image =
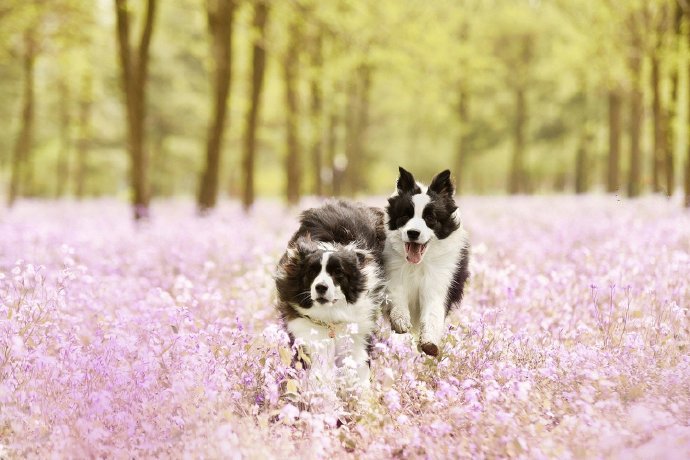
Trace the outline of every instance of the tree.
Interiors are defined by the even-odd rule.
[[[622,99],[619,88],[613,88],[608,91],[608,109],[609,145],[606,184],[608,193],[614,193],[618,192],[620,184],[619,176],[620,172],[620,155],[621,133],[621,111]]]
[[[322,76],[323,57],[322,42],[323,40],[321,28],[317,25],[311,39],[310,56],[311,60],[312,70],[310,85],[310,114],[312,127],[311,150],[311,157],[314,175],[314,193],[318,196],[323,195],[323,136],[322,119],[323,113],[322,93],[323,93],[321,80]]]
[[[463,18],[460,26],[459,37],[463,52],[461,55],[458,64],[462,73],[457,84],[457,105],[456,109],[459,131],[457,142],[455,164],[456,192],[459,194],[464,186],[463,173],[467,156],[469,140],[469,92],[467,80],[469,79],[468,62],[466,49],[469,36],[469,23],[467,18]]]
[[[642,42],[639,33],[633,26],[631,29],[633,40],[628,63],[631,77],[630,105],[631,105],[629,126],[630,144],[630,167],[627,190],[629,197],[636,197],[641,193],[642,167],[641,135],[642,131],[643,113],[642,70]]]
[[[527,33],[520,36],[517,41],[519,48],[519,73],[513,86],[515,102],[514,128],[513,135],[513,150],[510,165],[510,171],[508,181],[508,192],[511,194],[525,192],[527,187],[524,161],[526,137],[526,128],[528,117],[528,109],[526,97],[526,91],[528,86],[527,75],[532,60],[533,36]]]
[[[674,159],[675,141],[680,134],[677,129],[677,110],[679,95],[679,63],[674,61],[670,70],[671,76],[671,93],[669,102],[667,106],[666,121],[667,119],[666,133],[667,137],[666,142],[667,147],[666,152],[665,164],[666,170],[666,192],[669,197],[673,195],[675,187],[675,164]],[[671,4],[673,28],[671,36],[671,48],[678,56],[679,52],[680,38],[682,37],[681,28],[683,14],[682,10],[675,0]]]
[[[213,73],[212,112],[208,130],[206,148],[206,164],[201,177],[197,202],[199,210],[203,212],[215,206],[217,198],[220,163],[228,101],[230,94],[232,71],[232,45],[234,14],[236,7],[234,0],[207,0],[207,16],[208,28],[211,40],[211,51],[214,69]]]
[[[340,124],[340,119],[336,108],[332,110],[328,118],[328,129],[326,149],[326,156],[330,172],[330,191],[332,195],[337,196],[342,195],[343,170],[338,163],[338,156],[337,152],[338,140],[338,128]]]
[[[87,171],[87,158],[92,136],[91,129],[91,116],[93,101],[93,78],[90,72],[86,71],[82,77],[78,107],[78,134],[76,144],[76,163],[74,179],[75,179],[75,196],[80,199],[85,196],[85,182]]]
[[[33,136],[35,112],[34,107],[35,92],[34,83],[35,62],[37,53],[36,32],[32,26],[25,30],[23,37],[22,63],[23,75],[23,86],[21,108],[20,127],[13,152],[11,175],[8,196],[8,206],[12,206],[20,192],[20,184],[24,187],[30,187],[31,167],[30,158]]]
[[[372,81],[372,64],[365,62],[361,62],[353,74],[347,91],[345,145],[347,164],[345,171],[345,177],[349,195],[354,195],[366,188],[364,173],[364,164],[368,156],[367,151],[367,137],[369,126],[370,102],[370,96]]]
[[[283,74],[285,87],[286,113],[286,141],[287,145],[286,166],[287,179],[286,188],[286,195],[289,205],[295,205],[299,202],[300,196],[302,171],[299,132],[298,73],[300,53],[300,46],[301,34],[299,18],[292,17],[288,25],[288,43],[283,62]]]
[[[592,138],[589,128],[585,121],[585,124],[579,146],[576,153],[575,176],[575,194],[582,194],[587,192],[589,187],[589,171],[591,167],[590,154],[589,152],[591,144]]]
[[[684,186],[685,198],[684,203],[685,207],[690,208],[690,123],[686,123],[686,134],[688,141],[686,147],[685,169]],[[690,5],[686,4],[684,6],[684,11],[686,19],[686,24],[690,27]],[[690,29],[687,32],[688,45],[690,45]],[[688,89],[690,92],[690,79],[688,79]],[[688,98],[688,108],[690,111],[690,98]],[[687,67],[690,72],[690,63],[688,63]]]
[[[654,44],[651,48],[650,56],[651,66],[651,82],[653,99],[652,103],[653,125],[653,151],[651,168],[652,172],[652,190],[656,193],[660,192],[666,184],[662,184],[664,177],[669,169],[666,163],[668,158],[667,131],[668,127],[667,112],[663,105],[661,90],[662,68],[661,56],[663,49],[663,40],[665,32],[667,19],[667,10],[666,5],[663,5],[656,19],[657,25],[654,35]]]
[[[130,33],[130,12],[127,0],[115,0],[115,4],[117,23],[117,35],[122,87],[126,112],[128,147],[130,159],[130,181],[132,189],[132,200],[135,221],[147,217],[149,213],[150,196],[148,178],[148,161],[146,147],[145,125],[146,119],[146,92],[149,58],[149,51],[154,25],[154,20],[156,12],[157,0],[147,0],[145,16],[141,33],[136,47],[132,47]]]
[[[254,15],[253,22],[254,36],[252,48],[252,62],[250,98],[250,104],[247,110],[245,129],[242,167],[244,182],[243,186],[242,201],[244,209],[248,210],[254,202],[255,195],[254,184],[256,140],[256,132],[259,119],[261,103],[261,96],[264,84],[266,61],[266,28],[269,12],[269,4],[264,0],[257,0],[254,5]]]
[[[62,75],[57,83],[60,100],[58,111],[59,115],[60,144],[59,148],[56,172],[56,197],[60,197],[65,194],[67,185],[69,178],[70,153],[72,148],[71,125],[71,96],[70,85]]]

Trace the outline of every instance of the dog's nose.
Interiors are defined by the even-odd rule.
[[[314,286],[317,293],[321,295],[325,294],[328,289],[328,287],[324,284],[320,283]]]
[[[411,240],[417,240],[420,235],[420,231],[414,230],[408,230],[407,233],[408,238]]]

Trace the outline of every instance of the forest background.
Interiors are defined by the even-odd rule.
[[[441,169],[452,169],[462,194],[509,194],[606,192],[631,197],[644,193],[682,194],[690,206],[690,152],[688,138],[690,7],[685,0],[459,0],[453,1],[271,0],[3,0],[0,4],[0,148],[0,188],[10,206],[20,197],[71,197],[116,196],[133,202],[135,217],[146,216],[151,198],[193,194],[201,211],[210,210],[223,195],[240,199],[248,211],[257,197],[283,197],[293,205],[303,196],[386,194],[391,190],[400,164],[426,179]]]

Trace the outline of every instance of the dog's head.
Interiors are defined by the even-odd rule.
[[[428,188],[416,182],[411,173],[400,167],[400,173],[397,183],[396,192],[389,198],[387,208],[388,226],[389,232],[398,232],[403,244],[407,261],[414,264],[420,264],[429,244],[433,244],[433,240],[441,240],[446,238],[460,227],[456,217],[457,207],[454,200],[455,189],[448,169],[434,176]]]
[[[300,237],[291,244],[281,260],[276,277],[276,284],[280,300],[305,309],[334,307],[356,303],[360,296],[370,288],[370,276],[374,266],[374,259],[370,252],[358,248],[353,245],[344,246],[312,241],[309,237]]]

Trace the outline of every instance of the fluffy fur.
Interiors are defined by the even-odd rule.
[[[384,286],[382,275],[385,234],[383,211],[346,201],[334,201],[317,208],[307,210],[301,216],[299,229],[292,237],[276,271],[276,286],[278,294],[278,309],[292,340],[301,347],[301,356],[307,356],[312,366],[318,363],[331,368],[346,364],[355,367],[362,385],[369,386],[369,360],[370,342],[382,300]]]
[[[437,355],[445,327],[445,319],[452,308],[460,303],[468,276],[469,245],[466,233],[461,224],[460,215],[454,200],[455,189],[450,177],[450,171],[446,170],[435,176],[428,187],[416,182],[412,174],[401,167],[395,193],[389,198],[386,213],[387,237],[384,252],[385,269],[391,305],[388,313],[392,328],[399,333],[413,332],[419,339],[420,349],[430,355]]]

